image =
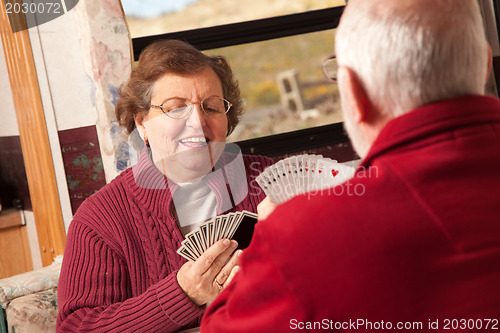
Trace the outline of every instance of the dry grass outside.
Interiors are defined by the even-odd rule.
[[[320,65],[323,59],[333,53],[334,33],[330,30],[254,43],[234,46],[206,51],[205,53],[213,55],[224,55],[228,60],[240,85],[243,97],[247,100],[247,107],[251,109],[263,106],[268,103],[255,97],[255,93],[261,91],[263,82],[274,82],[275,87],[268,90],[276,93],[274,100],[279,103],[279,94],[276,79],[278,73],[292,69],[296,69],[300,80],[305,82],[323,80],[326,87],[328,82],[324,80]],[[326,88],[325,94],[334,90]]]
[[[315,108],[307,110],[304,113],[294,112],[284,108],[280,104],[247,111],[238,125],[235,130],[227,140],[233,142],[249,139],[314,127],[341,122],[343,121],[339,103],[338,96],[332,95],[326,95],[316,100]],[[308,118],[307,115],[314,115]]]

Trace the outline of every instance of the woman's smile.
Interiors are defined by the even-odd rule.
[[[186,147],[193,149],[197,149],[195,148],[201,149],[205,148],[210,140],[207,137],[203,136],[190,136],[179,140],[178,142]]]

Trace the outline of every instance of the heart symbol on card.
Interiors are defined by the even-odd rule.
[[[322,170],[317,171],[320,173],[322,173]]]
[[[305,168],[306,173],[308,170],[308,168]]]
[[[333,177],[336,177],[339,173],[339,171],[337,170],[332,169],[332,172],[331,170]]]

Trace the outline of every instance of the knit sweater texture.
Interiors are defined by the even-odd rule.
[[[198,326],[206,306],[196,306],[179,286],[176,276],[179,268],[187,261],[176,253],[184,239],[174,218],[172,196],[177,186],[165,178],[152,163],[146,148],[141,154],[138,164],[128,169],[82,204],[69,227],[58,291],[59,314],[57,321],[57,332],[171,332]],[[266,196],[254,179],[260,172],[273,161],[263,156],[243,156],[244,172],[225,167],[227,159],[233,158],[223,153],[216,166],[215,171],[207,176],[207,182],[216,195],[218,202],[218,213],[246,210],[256,212],[257,205]]]
[[[498,323],[500,308],[500,99],[482,96],[465,96],[423,106],[389,122],[381,132],[357,170],[354,178],[336,187],[299,196],[281,205],[265,220],[258,223],[250,245],[240,257],[240,270],[231,283],[207,309],[200,328],[203,333],[274,333],[295,331],[320,332],[445,332],[452,330],[483,333],[488,322]]]

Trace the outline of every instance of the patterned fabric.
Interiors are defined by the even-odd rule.
[[[87,126],[78,128],[59,131],[59,137],[70,198],[73,215],[78,208],[84,200],[96,192],[106,184],[102,160],[96,126]]]
[[[21,274],[0,280],[0,305],[5,311],[8,326],[7,328],[8,332],[24,333],[35,333],[55,332],[56,321],[58,309],[57,302],[57,288],[62,260],[62,256],[58,256],[51,265],[37,270]],[[1,326],[0,332],[4,332]]]
[[[56,321],[58,309],[57,304],[57,288],[52,288],[32,294],[14,299],[10,303],[6,310],[6,314],[8,325],[8,332],[23,333],[35,333],[55,332],[56,326]]]
[[[80,1],[79,5],[75,7],[74,14],[80,41],[80,47],[84,69],[92,92],[91,97],[92,109],[96,116],[96,129],[99,134],[104,171],[108,182],[113,179],[130,165],[130,161],[128,153],[128,135],[117,123],[114,112],[116,102],[118,98],[118,90],[122,83],[128,80],[132,67],[133,60],[131,56],[131,40],[121,3],[117,0],[107,0],[103,1]]]
[[[5,310],[9,304],[9,302],[19,297],[35,293],[51,288],[57,287],[58,283],[62,260],[62,256],[58,256],[51,265],[38,270],[33,271],[21,274],[0,280],[0,304]]]

